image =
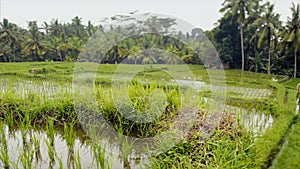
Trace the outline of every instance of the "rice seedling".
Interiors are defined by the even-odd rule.
[[[129,141],[127,137],[125,137],[118,135],[118,141],[120,144],[119,146],[120,156],[123,160],[125,165],[125,163],[127,163],[126,166],[130,165],[128,163],[128,159],[130,155],[131,154],[132,154],[133,147],[134,143]]]
[[[7,110],[5,114],[4,112],[4,117],[5,121],[9,127],[9,128],[13,128],[14,124],[15,118],[12,112],[8,111]]]
[[[47,140],[46,137],[44,140],[46,144],[48,149],[49,163],[50,168],[52,168],[55,161],[55,151],[54,144],[55,138],[54,121],[51,119],[49,119],[46,125]]]
[[[53,168],[53,166],[55,162],[55,153],[56,155],[54,148],[54,146],[50,143],[52,142],[47,139],[44,139],[45,144],[46,143],[48,150],[49,164],[49,168]]]
[[[37,163],[41,160],[42,160],[41,152],[40,147],[40,140],[36,135],[32,133],[31,137],[33,144],[33,149],[35,156],[36,163]]]
[[[49,142],[52,148],[53,146],[54,148],[54,140],[55,136],[54,138],[55,134],[54,125],[54,121],[51,119],[50,118],[47,122],[46,128],[46,132],[49,140]]]
[[[94,158],[96,162],[97,168],[106,168],[107,163],[105,151],[105,146],[104,148],[98,143],[94,143],[92,147],[93,151]]]
[[[34,156],[35,152],[34,154],[34,150],[30,147],[31,148],[27,148],[25,151],[23,148],[23,152],[19,157],[19,158],[22,164],[24,169],[31,169],[35,168],[33,164]]]
[[[74,147],[76,136],[76,134],[74,128],[74,123],[66,124],[65,122],[64,127],[64,138],[69,149],[69,150],[73,152],[74,151]]]
[[[81,160],[79,151],[78,150],[74,163],[76,164],[74,165],[76,169],[81,169],[82,168],[81,164]]]
[[[1,141],[0,158],[3,164],[3,168],[8,169],[10,168],[10,161],[8,153],[8,147],[6,137],[5,131],[5,127],[1,121],[0,124],[0,129],[1,137],[0,135]]]
[[[56,154],[55,153],[57,160],[58,158],[59,165],[59,169],[63,169],[64,167],[62,159]]]
[[[65,122],[64,127],[64,138],[68,147],[68,157],[67,162],[69,167],[72,166],[73,166],[74,169],[74,165],[75,166],[80,164],[80,158],[79,161],[76,161],[74,150],[75,140],[76,134],[74,130],[74,125],[73,123],[67,124]]]

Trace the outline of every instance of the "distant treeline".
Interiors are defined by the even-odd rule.
[[[269,2],[265,2],[261,0],[224,0],[223,5],[220,11],[223,15],[218,21],[214,29],[207,31],[203,34],[201,29],[196,28],[186,33],[173,31],[173,26],[177,24],[175,19],[169,18],[161,18],[153,16],[144,21],[133,24],[125,28],[111,26],[108,30],[105,24],[93,25],[90,21],[86,26],[82,22],[82,18],[78,17],[73,18],[70,23],[62,23],[57,19],[53,19],[50,23],[44,22],[40,28],[35,21],[29,21],[26,30],[4,18],[0,25],[0,62],[46,61],[76,61],[81,52],[80,61],[89,61],[101,63],[127,63],[132,64],[155,63],[174,63],[205,64],[211,67],[240,68],[251,71],[268,73],[283,74],[297,77],[297,68],[300,63],[297,58],[300,53],[300,8],[299,4],[291,4],[291,9],[292,14],[285,22],[280,21],[280,15],[274,12],[274,5]],[[92,47],[84,46],[90,37],[97,32],[103,34],[108,41],[117,42],[107,50],[105,45],[92,45]],[[222,62],[217,64],[216,53],[204,35],[206,35],[216,48]],[[132,15],[118,15],[107,19],[111,21],[129,17]],[[119,35],[125,32],[134,37],[125,39],[120,39]],[[173,36],[160,36],[161,33],[166,34],[170,33]],[[180,57],[172,57],[173,53]],[[151,34],[143,33],[144,32],[152,32]]]

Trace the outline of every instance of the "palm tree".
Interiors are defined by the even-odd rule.
[[[49,26],[48,27],[49,32],[52,38],[53,37],[59,37],[62,31],[62,26],[59,22],[58,19],[53,20],[51,21]]]
[[[138,46],[134,46],[132,47],[128,50],[128,55],[129,53],[128,58],[129,59],[134,59],[134,64],[136,65],[137,64],[137,60],[140,58],[141,54],[137,52],[141,51],[141,48]]]
[[[167,64],[175,64],[179,62],[178,55],[179,55],[179,51],[176,46],[172,45],[168,45],[170,46],[167,46],[166,51],[171,52],[166,54],[164,59],[165,59]]]
[[[59,59],[62,63],[63,62],[62,51],[63,48],[64,50],[65,45],[62,40],[62,39],[57,37],[53,37],[49,42],[49,49],[53,51],[55,56],[55,57],[59,57]]]
[[[237,22],[238,20],[240,30],[241,46],[242,64],[242,71],[244,71],[245,63],[244,44],[244,33],[243,29],[246,23],[246,17],[250,10],[252,5],[252,1],[250,0],[225,0],[222,5],[225,6],[219,10],[223,13],[225,12],[225,18],[229,18],[230,16],[235,16],[237,15],[238,17]],[[236,17],[232,17],[234,18]]]
[[[76,36],[80,38],[81,39],[83,39],[85,37],[86,33],[84,27],[84,25],[82,23],[82,18],[80,18],[77,16],[72,19],[71,27],[71,31],[74,37],[75,36]]]
[[[297,72],[297,53],[299,52],[300,46],[300,6],[298,3],[296,7],[294,3],[292,3],[292,7],[290,8],[292,12],[292,18],[288,17],[287,27],[287,31],[285,32],[285,36],[282,42],[284,43],[291,44],[294,50],[294,78],[296,78]]]
[[[10,23],[9,22],[6,18],[4,18],[2,23],[0,23],[0,40],[1,48],[4,49],[6,48],[6,50],[1,52],[2,54],[7,56],[8,62],[11,62],[11,58],[12,54],[14,57],[14,49],[16,45],[17,41],[17,38],[13,31],[13,29],[14,25]],[[6,46],[8,47],[5,47]]]
[[[69,53],[72,59],[76,60],[82,49],[83,41],[77,37],[71,37],[73,38],[69,38],[67,43],[66,46],[62,47],[64,48],[68,48],[68,49],[70,53]]]
[[[95,26],[94,28],[94,25],[90,22],[92,21],[88,21],[88,24],[86,28],[87,33],[90,38],[97,30]]]
[[[23,51],[24,49],[24,53],[29,55],[33,56],[33,60],[37,61],[41,60],[40,56],[44,54],[46,51],[46,45],[42,38],[41,32],[39,32],[38,27],[36,21],[30,21],[28,27],[29,25],[29,31],[27,39],[25,41]]]
[[[280,15],[274,13],[274,4],[270,4],[269,1],[266,5],[267,10],[266,11],[264,15],[256,20],[257,21],[254,21],[259,23],[263,26],[257,30],[259,30],[258,33],[260,34],[257,46],[259,47],[257,48],[261,48],[261,47],[265,41],[266,40],[267,40],[268,46],[268,74],[272,73],[271,72],[271,58],[272,44],[272,40],[276,39],[275,38],[276,29],[280,23],[279,20]]]

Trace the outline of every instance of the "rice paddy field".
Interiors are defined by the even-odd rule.
[[[298,159],[300,155],[299,142],[300,135],[299,131],[300,125],[296,100],[296,86],[298,79],[291,80],[287,77],[229,70],[206,69],[202,66],[192,65],[145,65],[74,63],[40,62],[28,63],[0,63],[0,168],[23,168],[27,169],[36,168],[106,168],[110,169],[159,168],[173,169],[180,168],[299,168],[300,164]]]

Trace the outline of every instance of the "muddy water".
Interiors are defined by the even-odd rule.
[[[54,139],[54,145],[52,149],[55,153],[55,159],[52,163],[48,154],[49,149],[45,140],[49,140],[45,131],[27,130],[25,144],[22,138],[22,132],[19,130],[9,131],[9,127],[5,125],[4,128],[5,138],[7,142],[8,152],[9,158],[14,167],[11,168],[24,168],[20,157],[24,157],[26,153],[32,153],[32,160],[33,168],[59,168],[63,165],[63,168],[78,168],[75,163],[80,160],[81,168],[90,168],[92,169],[97,168],[98,164],[99,164],[95,158],[93,149],[96,148],[92,146],[88,140],[83,141],[83,139],[78,136],[75,140],[74,149],[72,152],[68,147],[66,141],[62,135],[58,133],[55,134]],[[109,164],[113,169],[130,169],[145,168],[146,159],[139,157],[134,157],[130,156],[127,158],[123,158],[119,147],[115,145],[109,144],[110,143],[105,144],[103,139],[100,145],[106,149],[102,152],[105,157],[104,163],[106,167],[104,168],[108,168]],[[37,154],[34,150],[34,144],[33,137],[37,138],[40,141],[38,149],[40,150]],[[0,159],[0,166],[2,169],[3,165]],[[114,154],[110,154],[106,152],[114,152]],[[61,165],[59,161],[63,162]]]
[[[237,119],[241,125],[242,124],[250,133],[251,131],[254,135],[255,136],[259,136],[266,132],[266,130],[272,127],[274,120],[272,115],[268,113],[260,112],[256,111],[255,109],[247,110],[242,108],[229,106],[226,106],[225,111],[229,112],[233,112],[237,115]]]

